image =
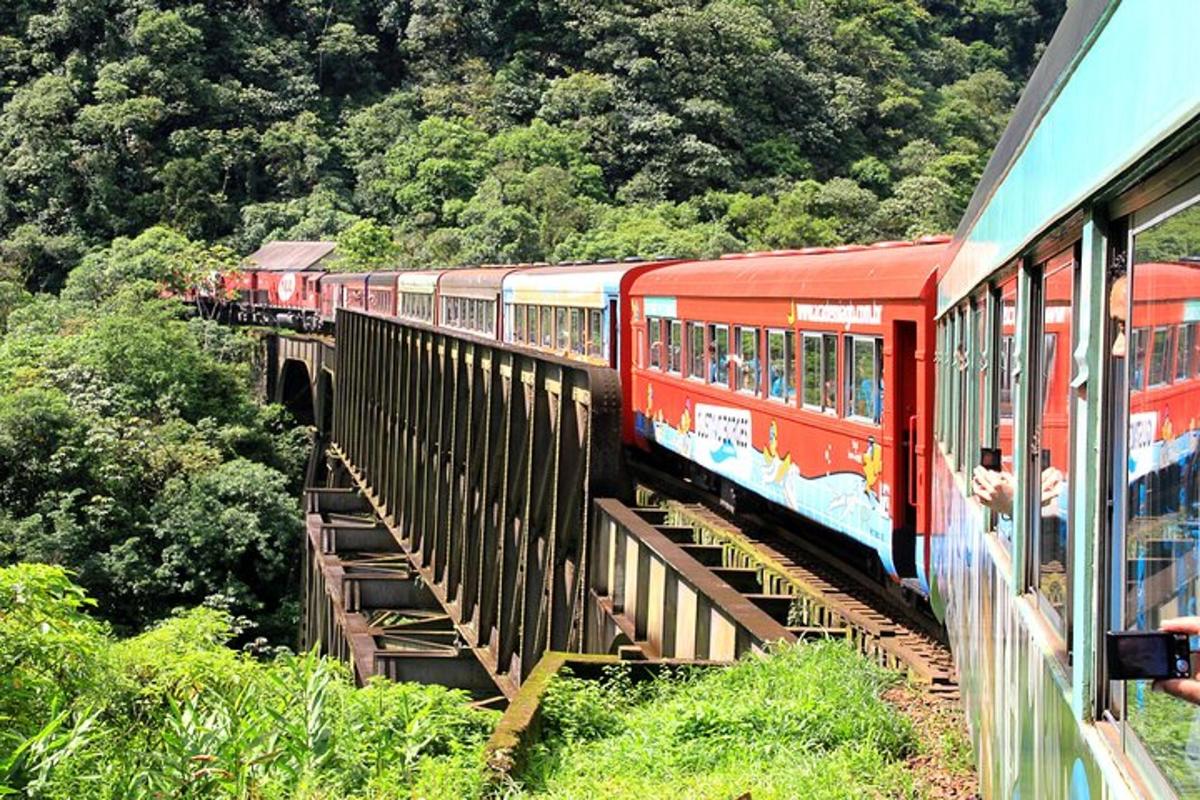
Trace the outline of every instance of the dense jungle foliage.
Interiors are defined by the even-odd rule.
[[[0,569],[0,794],[40,799],[135,800],[142,798],[331,799],[372,798],[478,798],[484,778],[480,753],[498,712],[474,710],[465,694],[440,687],[380,681],[356,690],[344,666],[331,659],[282,653],[255,659],[225,645],[238,633],[238,620],[219,610],[201,608],[179,613],[137,637],[120,640],[87,612],[93,603],[58,567],[23,565]]]
[[[343,237],[361,266],[398,256],[406,264],[697,254],[909,236],[952,229],[1024,81],[1065,6],[1062,0],[346,0],[247,3],[224,0],[15,0],[0,7],[0,259],[9,280],[57,290],[71,267],[90,249],[161,224],[204,244],[222,243],[243,256],[268,238]]]
[[[28,297],[7,319],[8,332],[0,339],[0,562],[31,561],[66,565],[98,600],[103,617],[123,629],[138,630],[176,608],[210,602],[258,622],[256,634],[282,643],[294,640],[297,600],[301,478],[310,448],[309,430],[295,426],[281,407],[255,403],[250,377],[255,343],[247,334],[203,320],[183,320],[179,304],[158,299],[158,280],[183,258],[203,258],[204,252],[172,232],[159,228],[91,254],[70,274],[60,295]]]

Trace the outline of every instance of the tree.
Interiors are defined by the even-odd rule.
[[[373,219],[363,219],[352,224],[337,236],[337,258],[333,265],[337,270],[354,272],[388,268],[394,268],[399,249],[395,242],[391,231]]]

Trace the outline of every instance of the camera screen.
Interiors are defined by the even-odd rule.
[[[1124,637],[1117,639],[1117,654],[1120,662],[1130,674],[1167,676],[1172,673],[1167,639],[1156,636],[1147,637]]]

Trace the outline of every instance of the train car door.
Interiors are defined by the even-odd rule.
[[[891,410],[895,433],[900,446],[894,449],[895,456],[894,483],[892,490],[892,501],[894,529],[893,538],[893,558],[898,574],[903,577],[915,575],[915,537],[917,522],[918,482],[918,436],[917,385],[918,379],[916,358],[917,340],[917,324],[912,321],[895,321],[892,352],[894,385],[891,395],[893,406]]]
[[[613,368],[617,368],[619,355],[618,350],[619,341],[618,336],[618,300],[614,298],[609,300],[608,309],[608,333],[607,331],[609,345],[608,352],[609,365]]]

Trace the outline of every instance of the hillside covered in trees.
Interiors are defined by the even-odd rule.
[[[142,0],[16,0],[0,6],[0,262],[10,286],[57,290],[84,253],[161,224],[194,241],[248,253],[266,239],[344,236],[361,243],[394,238],[403,265],[699,253],[910,236],[952,228],[1031,68],[1061,14],[1064,0],[350,0],[263,2]]]

